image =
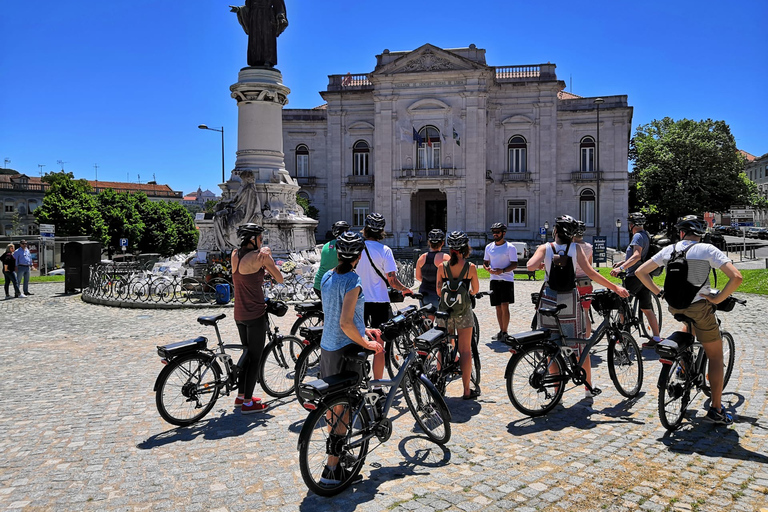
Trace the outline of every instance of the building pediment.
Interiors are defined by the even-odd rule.
[[[426,43],[421,47],[389,63],[382,66],[372,74],[377,75],[389,75],[394,74],[451,71],[480,70],[487,70],[487,66],[482,65],[448,51]]]
[[[425,98],[417,101],[407,107],[407,112],[410,114],[444,112],[450,112],[451,106],[438,99],[434,98]]]
[[[506,118],[500,123],[505,126],[516,125],[529,125],[534,123],[533,119],[521,114],[517,114]]]
[[[348,131],[363,132],[371,132],[375,129],[374,125],[368,122],[364,121],[356,121],[348,126]]]

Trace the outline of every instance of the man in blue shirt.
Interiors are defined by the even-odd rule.
[[[28,296],[33,295],[29,290],[30,269],[32,265],[32,261],[31,254],[27,246],[26,240],[20,240],[20,246],[14,253],[14,258],[16,262],[16,267],[17,279],[20,285],[23,285],[23,293]]]

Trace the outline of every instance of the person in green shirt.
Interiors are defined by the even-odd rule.
[[[350,225],[345,221],[337,221],[332,228],[332,234],[334,238],[323,246],[321,253],[320,266],[315,276],[313,288],[317,296],[321,297],[321,282],[322,278],[327,271],[335,268],[338,264],[338,260],[336,252],[336,239],[343,233],[350,229]]]

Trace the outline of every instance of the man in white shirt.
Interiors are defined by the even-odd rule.
[[[495,339],[499,341],[505,340],[508,334],[507,332],[510,320],[510,311],[509,304],[514,302],[514,270],[518,264],[518,257],[516,247],[505,240],[506,225],[496,222],[491,227],[491,231],[494,241],[487,245],[485,249],[483,266],[490,274],[490,290],[493,292],[490,297],[491,305],[496,307],[496,314],[500,329]]]
[[[690,305],[684,309],[668,308],[671,314],[681,313],[693,320],[694,333],[702,345],[709,361],[708,374],[711,390],[711,406],[705,418],[709,422],[728,425],[733,423],[733,416],[727,412],[721,402],[724,374],[722,339],[715,314],[715,305],[725,301],[742,283],[742,276],[727,256],[711,244],[701,243],[701,237],[706,233],[706,223],[694,214],[683,218],[677,225],[682,240],[675,244],[667,246],[636,270],[635,274],[650,291],[658,296],[663,296],[663,291],[653,282],[650,273],[658,267],[667,265],[672,257],[673,251],[678,252],[687,249],[685,256],[688,266],[687,283],[701,287]],[[712,296],[709,284],[709,273],[712,268],[720,269],[729,279],[723,290]]]

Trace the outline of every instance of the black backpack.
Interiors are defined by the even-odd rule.
[[[571,244],[569,242],[564,253],[555,251],[555,244],[551,242],[551,248],[553,252],[552,264],[550,268],[547,285],[551,290],[558,292],[568,292],[576,288],[575,277],[575,271],[572,259],[568,254]]]
[[[666,267],[666,275],[664,283],[664,298],[670,306],[676,309],[684,309],[690,306],[697,293],[705,283],[697,285],[693,284],[688,281],[688,262],[686,256],[687,251],[696,244],[694,243],[679,252],[674,248],[670,259]]]

